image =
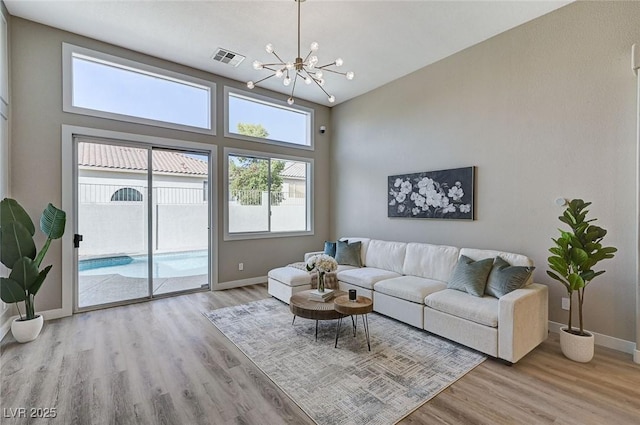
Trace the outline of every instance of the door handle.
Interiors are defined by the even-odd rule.
[[[73,242],[74,244],[74,248],[79,248],[81,240],[82,242],[83,240],[83,235],[78,234],[74,234]]]

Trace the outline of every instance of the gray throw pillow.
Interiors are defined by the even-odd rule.
[[[536,267],[512,266],[506,261],[500,257],[496,257],[493,266],[489,275],[485,292],[486,294],[498,298],[524,286]]]
[[[481,297],[484,294],[487,278],[491,270],[494,261],[493,257],[477,261],[472,260],[468,257],[461,255],[455,268],[452,277],[448,283],[447,288],[470,293],[472,295]]]
[[[335,258],[338,264],[343,265],[349,265],[357,267],[362,267],[361,262],[361,243],[360,241],[349,244],[347,241],[337,241],[336,246],[336,253]]]

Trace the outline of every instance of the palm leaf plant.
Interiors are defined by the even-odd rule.
[[[15,199],[5,198],[0,203],[0,262],[11,271],[9,276],[0,278],[0,298],[6,303],[16,303],[21,320],[30,320],[36,317],[35,312],[34,299],[52,267],[50,264],[40,271],[41,264],[50,246],[52,240],[61,238],[64,233],[66,221],[66,213],[49,203],[42,215],[40,221],[40,228],[47,238],[41,250],[37,251],[33,238],[36,230],[33,222],[22,206]],[[19,307],[20,301],[25,303],[25,312],[24,317]]]
[[[617,248],[603,246],[602,241],[607,233],[606,229],[590,224],[597,219],[587,219],[588,212],[587,208],[592,202],[585,202],[581,199],[574,199],[569,202],[565,211],[558,219],[569,226],[570,232],[559,229],[560,237],[552,239],[556,246],[549,249],[552,255],[548,259],[548,264],[551,269],[546,272],[552,278],[560,282],[565,288],[569,296],[569,314],[567,331],[573,334],[583,336],[590,335],[584,331],[583,320],[583,309],[586,288],[594,278],[603,274],[605,270],[596,271],[592,270],[600,261],[613,258]],[[574,294],[577,294],[579,329],[573,329],[572,324],[574,301]]]

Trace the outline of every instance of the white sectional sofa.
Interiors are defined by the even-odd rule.
[[[373,299],[374,311],[444,337],[510,363],[515,363],[547,338],[548,330],[548,291],[545,285],[533,283],[530,278],[526,285],[498,298],[487,295],[480,297],[454,289],[448,289],[447,286],[461,254],[475,261],[500,256],[513,266],[533,266],[532,261],[526,256],[504,252],[415,243],[396,242],[350,237],[348,243],[361,242],[361,262],[363,267],[339,266],[337,276],[340,290],[355,289],[359,294]],[[271,295],[287,303],[293,293],[310,288],[310,275],[305,271],[290,267],[282,267],[269,271],[268,290]],[[315,253],[307,253],[305,259]]]

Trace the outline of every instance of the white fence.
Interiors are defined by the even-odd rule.
[[[145,253],[147,249],[148,232],[147,225],[147,188],[143,186],[132,186],[93,184],[79,184],[79,233],[83,235],[83,241],[80,245],[81,257]],[[205,191],[197,188],[171,187],[156,187],[153,192],[152,235],[154,249],[160,251],[177,251],[199,249],[206,249],[208,245],[208,212]],[[247,191],[242,194],[235,193],[229,203],[229,229],[230,233],[265,231],[269,230],[269,206],[271,211],[271,232],[307,230],[307,218],[306,199],[291,196],[287,193],[272,193],[272,202],[270,207],[268,192]]]
[[[141,201],[147,199],[148,190],[147,186],[131,186],[100,184],[81,183],[79,186],[79,203],[105,203],[129,201]],[[201,188],[177,187],[154,187],[152,195],[155,204],[193,204],[206,203],[207,192],[205,187]],[[136,198],[138,194],[140,198]]]

